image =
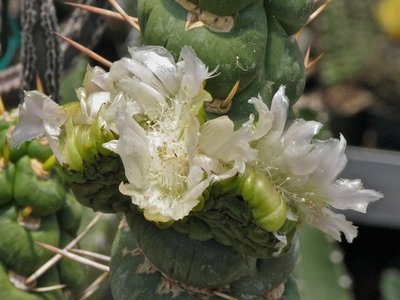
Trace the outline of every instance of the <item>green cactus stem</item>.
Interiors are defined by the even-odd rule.
[[[223,285],[218,288],[209,288],[195,286],[175,280],[159,269],[146,258],[133,237],[126,223],[121,225],[113,244],[111,267],[111,285],[114,298],[127,300],[140,299],[172,299],[187,300],[203,298],[213,300],[231,297],[233,299],[255,299],[259,300],[266,299],[267,294],[279,283],[286,280],[288,276],[280,271],[289,272],[294,266],[298,253],[298,244],[289,251],[286,256],[270,260],[260,260],[254,265],[242,266],[241,270],[247,270],[247,274],[227,285]],[[176,269],[169,269],[178,272],[190,272],[192,277],[198,277],[195,281],[204,274],[213,270],[213,265],[205,264],[207,253],[209,261],[222,259],[224,261],[233,255],[232,250],[217,243],[208,243],[204,244],[188,239],[179,245],[172,242],[186,237],[182,236],[178,238],[172,230],[164,236],[161,248],[156,248],[170,265],[175,263]],[[279,286],[281,299],[299,299],[296,286],[290,278],[285,285]],[[211,278],[224,281],[223,277],[232,275],[226,267],[237,273],[233,266],[225,266],[225,271],[218,275],[212,272]],[[173,244],[177,247],[186,248],[184,252],[175,253],[167,249],[168,253],[165,257],[164,247]],[[142,235],[142,243],[152,244],[151,236]],[[222,251],[218,257],[214,256],[217,248]],[[145,221],[138,221],[136,216],[130,220],[136,223]],[[202,264],[203,268],[196,267],[198,263]],[[190,255],[194,251],[200,256]],[[170,238],[176,236],[171,240],[167,240],[166,235]],[[206,246],[213,246],[207,251]],[[178,254],[185,253],[183,258]],[[205,277],[202,282],[208,283]],[[154,229],[149,229],[152,233]],[[201,251],[206,251],[203,255]],[[233,264],[237,266],[238,262]]]
[[[27,285],[24,281],[41,266],[52,257],[52,253],[38,246],[34,242],[40,242],[62,248],[76,234],[81,222],[81,208],[66,186],[66,182],[59,171],[54,166],[54,158],[48,145],[42,140],[36,140],[26,143],[18,149],[9,148],[10,134],[14,126],[16,113],[4,111],[0,116],[0,170],[0,280],[1,284],[0,298],[13,300],[19,299],[38,300],[52,299],[56,300],[75,299],[85,281],[86,268],[78,264],[64,259],[35,281]],[[55,286],[62,283],[66,285],[64,289],[40,292],[36,292],[36,288]]]
[[[234,98],[231,110],[228,114],[237,122],[241,122],[246,119],[251,111],[251,107],[247,106],[247,100],[260,94],[268,104],[273,95],[281,85],[285,85],[288,97],[293,104],[302,93],[305,83],[305,75],[303,59],[296,42],[290,36],[300,29],[306,22],[313,9],[313,0],[291,1],[264,1],[184,1],[138,0],[138,15],[143,41],[147,45],[160,45],[165,47],[177,57],[183,46],[188,45],[192,46],[201,60],[212,69],[217,67],[220,75],[207,81],[206,88],[212,95],[214,99],[225,99],[235,84],[239,79],[241,85]],[[215,32],[211,26],[200,26],[187,30],[186,22],[191,11],[209,11],[219,16],[231,16],[234,23],[233,27],[227,32]]]

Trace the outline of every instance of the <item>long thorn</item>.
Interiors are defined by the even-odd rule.
[[[37,91],[42,92],[40,93],[44,93],[44,89],[43,86],[42,81],[38,73],[36,73],[36,79],[35,77],[36,83],[36,87]]]
[[[311,14],[306,24],[307,25],[311,22],[323,12],[326,8],[333,0],[326,0],[324,4],[323,4]]]
[[[110,262],[111,260],[110,256],[108,256],[100,254],[93,252],[80,249],[71,249],[69,251],[74,253],[100,260],[107,262]]]
[[[0,94],[0,116],[5,112],[5,108],[3,100]]]
[[[295,35],[296,40],[299,40],[304,30],[309,23],[310,23],[320,15],[333,0],[327,0],[313,12],[308,19],[306,23]],[[318,2],[320,1],[315,1]]]
[[[138,24],[135,22],[133,22],[131,18],[123,9],[116,1],[117,0],[108,0],[108,1],[121,15],[127,22],[139,32],[140,32],[140,28]]]
[[[214,291],[213,294],[221,298],[229,300],[238,300],[238,299],[229,295],[222,293],[223,292]]]
[[[221,108],[224,109],[228,108],[231,105],[233,98],[237,92],[238,89],[240,84],[240,80],[237,80],[235,84],[227,97],[223,102],[221,105]]]
[[[304,66],[307,66],[309,63],[310,56],[311,46],[309,46],[306,52],[304,59]]]
[[[307,72],[308,72],[314,68],[315,66],[321,59],[324,55],[324,53],[321,53],[318,57],[309,62],[305,67]]]
[[[29,289],[29,291],[38,292],[47,292],[59,289],[65,288],[67,286],[64,284],[61,284],[57,285],[45,287],[42,287]]]
[[[107,278],[109,273],[108,272],[104,272],[89,286],[82,292],[82,294],[78,300],[84,300],[90,297],[93,293],[99,289],[101,285]]]
[[[60,249],[51,245],[39,242],[36,241],[35,243],[43,248],[48,250],[54,253],[59,254],[65,257],[75,261],[79,263],[87,265],[95,268],[105,272],[109,272],[109,266],[104,265],[93,261],[72,253],[65,250]]]
[[[110,68],[112,64],[112,63],[103,57],[99,55],[93,51],[82,45],[74,41],[63,35],[56,32],[52,32],[56,35],[63,40],[67,42],[72,46],[76,48],[76,49],[80,51],[87,56],[106,66]]]
[[[108,17],[114,18],[120,20],[125,20],[123,16],[119,13],[109,10],[89,5],[71,2],[64,2],[64,4],[87,11],[91,13],[94,13]],[[138,24],[138,19],[134,17],[132,17],[128,15],[129,19],[136,24]]]
[[[62,257],[63,256],[58,254],[54,256],[49,260],[33,273],[30,277],[26,279],[25,284],[28,285],[35,281],[37,279],[42,275],[62,258]],[[68,250],[76,246],[86,235],[94,226],[99,220],[102,216],[102,214],[98,213],[86,227],[82,232],[65,247],[64,246],[64,250]]]

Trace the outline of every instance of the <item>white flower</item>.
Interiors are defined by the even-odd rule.
[[[128,71],[127,75],[118,80],[117,85],[141,108],[133,116],[122,106],[116,109],[116,126],[120,139],[105,143],[105,147],[119,154],[124,164],[126,176],[129,182],[120,186],[120,191],[124,194],[131,196],[132,202],[144,210],[145,217],[150,220],[165,221],[182,219],[199,203],[199,199],[212,181],[230,177],[244,171],[245,163],[256,158],[256,151],[250,147],[249,142],[251,138],[251,126],[245,126],[235,132],[233,122],[224,116],[201,124],[198,115],[205,101],[211,101],[211,96],[202,89],[203,83],[211,74],[207,68],[196,56],[191,48],[183,47],[180,60],[176,63],[167,51],[160,47],[145,47],[131,50],[132,58],[124,58],[114,67],[120,74],[123,67]]]
[[[297,215],[299,219],[329,234],[337,240],[341,241],[342,232],[350,243],[357,234],[356,227],[342,215],[333,212],[329,208],[334,208],[339,210],[350,209],[361,212],[365,212],[368,204],[384,197],[381,193],[372,190],[364,189],[359,180],[337,179],[337,177],[344,168],[348,160],[344,152],[346,144],[345,140],[342,136],[338,139],[331,139],[323,141],[314,138],[323,125],[313,121],[295,120],[290,124],[286,124],[287,114],[289,103],[285,95],[283,86],[274,96],[271,105],[271,110],[259,99],[253,97],[250,101],[255,107],[259,114],[259,120],[254,129],[254,145],[258,152],[257,163],[252,167],[263,169],[271,178],[271,182],[275,183],[275,188],[282,193],[292,210],[291,214]]]
[[[19,147],[23,142],[31,140],[37,137],[46,136],[50,146],[57,159],[61,162],[65,162],[65,159],[59,148],[59,136],[61,131],[60,127],[67,119],[66,113],[51,99],[45,95],[37,91],[32,91],[28,92],[25,92],[24,102],[19,107],[19,122],[14,129],[11,143],[13,147]]]
[[[93,82],[95,72],[89,67],[85,77],[83,87],[77,89],[77,95],[80,103],[74,102],[61,106],[44,94],[38,91],[33,91],[25,92],[24,102],[19,106],[19,121],[13,132],[12,139],[12,147],[19,147],[23,142],[31,140],[35,138],[44,136],[48,139],[50,147],[57,159],[62,164],[73,165],[71,169],[80,170],[82,167],[82,159],[89,151],[93,154],[97,151],[89,148],[94,148],[99,136],[92,136],[89,140],[83,136],[85,145],[81,145],[82,139],[79,142],[73,141],[76,137],[73,129],[81,125],[86,126],[86,131],[90,133],[90,126],[97,126],[103,130],[108,131],[114,129],[116,124],[111,121],[116,106],[120,103],[132,110],[131,105],[126,103],[127,101],[122,94],[113,94],[108,91],[103,90]],[[104,76],[103,72],[97,70],[97,76]],[[65,129],[69,123],[72,125],[72,130]],[[71,145],[75,145],[76,149],[71,149]],[[73,159],[76,163],[71,163]]]

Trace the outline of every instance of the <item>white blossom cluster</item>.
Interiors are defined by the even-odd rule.
[[[356,227],[341,214],[334,212],[330,208],[342,210],[349,209],[365,212],[368,204],[382,197],[381,193],[363,188],[360,180],[336,179],[347,163],[344,151],[346,143],[344,138],[322,141],[314,138],[323,125],[317,122],[300,120],[287,122],[288,101],[282,86],[274,97],[270,108],[259,98],[251,98],[248,105],[254,105],[257,117],[250,115],[249,120],[236,130],[232,121],[226,115],[207,121],[202,118],[204,103],[212,100],[212,96],[203,89],[205,80],[214,74],[197,57],[191,48],[184,47],[177,63],[168,51],[161,47],[143,47],[130,49],[131,58],[123,58],[113,64],[108,73],[99,68],[89,69],[82,87],[77,90],[80,106],[60,106],[45,95],[36,91],[26,92],[25,100],[20,107],[20,119],[13,135],[14,147],[39,136],[46,136],[54,153],[61,164],[80,166],[82,159],[76,159],[80,154],[67,149],[70,141],[65,142],[65,131],[72,126],[95,126],[112,133],[113,138],[102,142],[102,146],[120,156],[124,165],[127,181],[120,184],[120,192],[131,197],[133,203],[142,209],[146,219],[161,222],[183,219],[195,208],[204,192],[215,182],[243,174],[247,166],[265,172],[277,191],[283,196],[289,208],[286,218],[311,224],[340,241],[342,232],[350,242],[357,234]]]

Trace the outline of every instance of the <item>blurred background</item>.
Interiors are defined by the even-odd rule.
[[[370,205],[368,215],[352,214],[347,215],[359,226],[359,234],[352,244],[345,243],[336,244],[321,233],[305,228],[301,231],[302,251],[296,273],[299,287],[304,300],[333,299],[375,300],[380,299],[400,299],[400,198],[400,143],[400,0],[333,0],[322,13],[297,36],[305,56],[310,46],[310,61],[317,60],[316,64],[310,64],[305,92],[294,108],[298,117],[317,120],[325,124],[324,130],[320,133],[321,138],[345,136],[349,147],[348,153],[349,163],[342,177],[361,178],[366,187],[382,191],[385,195],[385,199]],[[81,14],[61,1],[54,1],[57,31],[65,33],[111,61],[125,55],[128,46],[140,44],[137,33],[122,21]],[[7,108],[16,107],[20,101],[21,89],[29,87],[29,83],[21,80],[24,52],[21,48],[21,6],[31,1],[15,0],[0,0],[0,94]],[[87,64],[96,65],[65,44],[60,50],[65,59],[60,71],[61,87],[56,96],[62,101],[76,100],[74,89],[80,86]],[[87,245],[96,245],[103,251],[109,251],[117,221],[111,218],[100,231],[93,234]],[[134,17],[136,13],[134,0],[119,0],[120,4]],[[107,1],[82,1],[87,3],[108,8]],[[317,6],[323,5],[326,1],[316,1]],[[47,49],[43,41],[42,50]]]

